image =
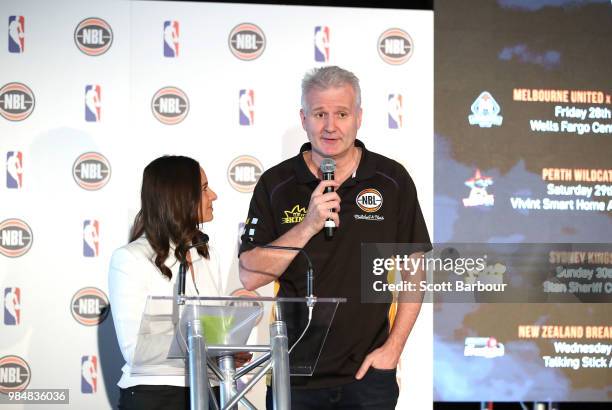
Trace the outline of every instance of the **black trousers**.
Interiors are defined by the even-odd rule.
[[[344,385],[329,388],[311,389],[291,388],[291,410],[395,410],[399,394],[399,389],[396,378],[396,370],[385,370],[370,368],[363,379],[354,381]],[[268,410],[273,410],[272,389],[268,386],[266,398],[266,406]]]
[[[190,410],[189,388],[177,386],[157,385],[138,385],[124,389],[120,389],[120,395],[118,409],[123,410]],[[213,387],[213,391],[219,403],[220,392],[219,387]],[[212,404],[208,407],[213,410]]]

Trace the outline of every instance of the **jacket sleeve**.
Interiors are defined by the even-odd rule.
[[[243,252],[250,250],[259,245],[263,245],[268,244],[278,238],[278,234],[275,229],[272,211],[272,206],[267,188],[263,176],[256,185],[250,204],[248,214],[243,233],[241,237],[241,244],[239,248],[239,255]]]
[[[147,271],[151,269],[150,262],[143,258],[138,258],[127,249],[119,248],[113,253],[109,271],[109,294],[112,315],[119,345],[123,356],[128,365],[132,365],[142,315],[144,311],[148,294]]]

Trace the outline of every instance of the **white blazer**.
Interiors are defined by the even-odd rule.
[[[120,348],[126,363],[122,368],[123,374],[117,385],[122,388],[145,384],[156,385],[187,386],[186,375],[168,375],[167,368],[163,366],[158,367],[160,375],[130,376],[141,318],[148,296],[173,296],[178,275],[179,264],[173,254],[173,246],[165,263],[172,270],[172,279],[168,280],[154,264],[155,253],[146,239],[142,237],[114,251],[110,264],[109,277],[109,295],[113,319]],[[217,253],[209,246],[209,259],[202,258],[194,249],[189,250],[194,272],[195,284],[189,270],[186,276],[185,294],[191,296],[198,295],[197,288],[200,296],[222,296],[222,281]]]

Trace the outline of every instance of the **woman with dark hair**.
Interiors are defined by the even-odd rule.
[[[148,295],[174,296],[180,262],[185,262],[188,268],[185,283],[185,295],[190,296],[218,296],[222,294],[221,276],[217,256],[206,240],[207,236],[198,229],[199,224],[213,219],[213,203],[218,197],[209,186],[205,172],[195,160],[181,156],[164,156],[154,160],[144,169],[141,194],[141,208],[135,219],[130,236],[130,242],[113,253],[109,274],[109,292],[117,338],[126,364],[122,369],[123,374],[118,384],[120,388],[119,409],[188,409],[189,395],[185,373],[168,372],[167,366],[155,365],[156,369],[147,375],[136,376],[131,373],[140,322]]]

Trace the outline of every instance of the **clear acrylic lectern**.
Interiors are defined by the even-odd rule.
[[[271,370],[274,410],[290,409],[290,376],[309,376],[313,373],[338,305],[347,300],[339,298],[207,297],[182,297],[180,306],[171,296],[149,296],[141,321],[131,372],[133,376],[156,375],[185,375],[189,379],[191,404],[192,409],[208,410],[210,404],[212,408],[227,410],[236,409],[238,403],[250,409],[256,409],[244,395]],[[241,368],[235,369],[233,355],[237,352],[251,352],[255,354],[252,360]],[[220,404],[210,392],[212,383],[220,386]],[[238,391],[237,380],[251,373],[251,379]],[[269,344],[248,344],[249,339],[269,339]],[[268,328],[262,328],[266,323],[270,323]]]

